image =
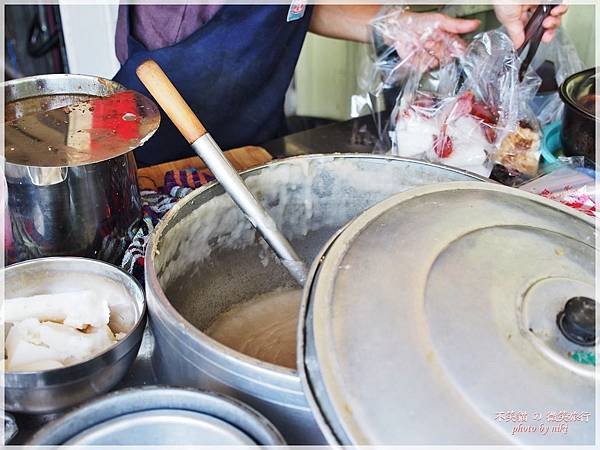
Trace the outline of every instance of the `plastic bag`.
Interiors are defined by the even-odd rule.
[[[452,34],[441,31],[436,23],[429,20],[423,21],[423,15],[412,13],[407,7],[393,6],[385,6],[371,23],[372,49],[369,60],[361,72],[358,82],[359,89],[366,94],[353,97],[353,105],[357,106],[356,111],[367,109],[372,112],[378,135],[378,143],[374,151],[389,152],[392,145],[390,139],[390,125],[395,122],[380,110],[397,111],[397,102],[404,101],[407,105],[416,94],[424,74],[433,66],[441,65],[442,69],[428,76],[440,96],[453,95],[458,77],[458,71],[452,64],[457,56],[463,52],[465,46],[461,39]],[[435,78],[435,73],[444,74]]]
[[[537,117],[542,127],[561,119],[564,106],[558,93],[559,86],[572,74],[582,71],[584,67],[576,49],[563,31],[559,27],[553,40],[547,44],[541,43],[532,62],[532,66],[543,80],[540,90],[530,103],[533,111]]]
[[[419,83],[420,79],[424,73],[438,66],[442,67],[450,63],[464,52],[465,46],[464,42],[454,34],[441,30],[439,22],[432,20],[430,16],[411,12],[407,7],[392,6],[382,8],[376,18],[371,22],[373,42],[375,51],[374,64],[375,70],[371,72],[371,76],[377,76],[376,86],[382,88],[397,85],[399,81]],[[406,89],[413,92],[417,87],[409,84]],[[454,83],[449,87],[454,88]],[[371,91],[378,93],[376,89]]]
[[[532,177],[537,175],[541,150],[541,127],[528,103],[535,95],[541,82],[534,70],[529,69],[521,82],[518,77],[521,62],[510,39],[503,31],[495,30],[475,37],[461,60],[465,80],[462,90],[473,92],[476,98],[492,113],[486,117],[476,113],[487,127],[486,136],[495,149],[490,152],[493,162],[500,164],[511,172],[516,172],[527,177]]]
[[[449,78],[438,84],[435,92],[425,92],[420,88],[413,94],[404,94],[391,118],[395,132],[392,138],[392,152],[400,156],[424,158],[428,160],[462,168],[486,176],[490,174],[493,162],[498,162],[514,171],[533,176],[537,173],[540,150],[540,135],[539,126],[526,101],[533,97],[540,79],[530,70],[522,83],[518,81],[520,62],[507,35],[496,29],[476,36],[465,53],[458,61],[461,77],[456,77],[456,63],[442,68],[440,72]],[[454,83],[454,89],[449,87]]]
[[[509,37],[500,29],[476,35],[463,54],[455,36],[425,29],[417,36],[400,28],[402,12],[395,11],[379,18],[372,24],[380,41],[388,43],[399,37],[399,43],[409,43],[408,50],[391,57],[393,50],[388,46],[385,51],[378,51],[374,62],[375,72],[379,72],[380,78],[370,76],[371,92],[375,97],[390,86],[400,85],[388,125],[383,128],[393,155],[428,160],[462,168],[485,176],[489,175],[494,162],[498,162],[515,171],[531,176],[537,174],[540,151],[540,128],[528,104],[539,86],[540,79],[531,68],[522,83],[517,79],[520,62]],[[436,59],[442,65],[436,72],[428,72],[434,62],[430,56],[431,36],[435,36],[435,45],[445,46],[449,51],[443,59]]]
[[[596,216],[596,202],[597,196],[594,169],[584,167],[583,158],[560,158],[558,164],[554,165],[551,172],[520,186],[522,190],[540,195],[553,200],[558,201],[566,205],[591,216]]]

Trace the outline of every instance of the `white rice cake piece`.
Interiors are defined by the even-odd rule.
[[[136,319],[136,308],[134,303],[125,295],[119,295],[122,293],[115,291],[108,291],[102,294],[101,298],[107,302],[110,312],[110,321],[108,324],[113,333],[127,333],[134,327]]]
[[[110,311],[107,300],[89,290],[59,293],[7,299],[4,301],[5,315],[5,322],[14,323],[30,318],[35,318],[41,321],[61,322],[74,328],[83,329],[89,326],[100,327],[109,323]]]
[[[52,322],[45,322],[41,323],[36,319],[28,319],[13,325],[6,339],[7,370],[17,370],[16,368],[30,367],[35,364],[40,364],[44,361],[53,361],[65,365],[84,361],[103,351],[115,343],[116,339],[109,327],[105,325],[97,328],[91,328],[85,333],[65,325]]]
[[[62,363],[52,360],[41,360],[43,361],[38,361],[27,364],[16,366],[11,367],[10,371],[20,371],[25,372],[50,370],[65,367]]]
[[[13,350],[6,362],[6,371],[12,371],[21,370],[20,368],[29,366],[40,362],[49,360],[53,361],[60,356],[54,351],[54,350],[44,346],[31,343],[23,340],[18,340],[12,348]]]
[[[17,323],[11,326],[5,341],[5,353],[9,356],[15,353],[14,347],[21,341],[29,342],[35,345],[40,345],[41,343],[39,335],[39,330],[40,322],[34,318],[30,318]]]
[[[59,353],[55,350],[41,344],[39,332],[40,324],[37,319],[28,319],[12,326],[7,336],[5,343],[5,351],[7,356],[6,365],[6,370],[14,370],[14,367],[26,366],[33,363],[46,360],[56,360],[60,359]]]
[[[109,327],[105,325],[97,328],[93,327],[87,332],[83,332],[67,326],[51,322],[44,322],[40,324],[40,340],[42,344],[52,349],[60,355],[59,360],[66,364],[70,364],[80,362],[88,359],[101,352],[112,345],[116,340]]]

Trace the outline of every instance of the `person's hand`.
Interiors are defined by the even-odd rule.
[[[459,56],[464,52],[466,45],[459,35],[475,31],[480,24],[479,20],[471,20],[455,18],[439,13],[415,13],[407,11],[394,11],[380,20],[381,31],[387,44],[393,46],[403,62],[423,71],[432,69],[447,62],[452,58]]]
[[[523,44],[525,37],[524,29],[526,24],[537,5],[503,4],[501,5],[495,5],[494,8],[496,15],[501,24],[504,25],[515,47],[518,48]],[[567,12],[568,6],[563,4],[554,7],[551,11],[550,15],[543,21],[542,25],[546,30],[543,35],[542,42],[547,43],[551,41],[561,23],[561,16]]]

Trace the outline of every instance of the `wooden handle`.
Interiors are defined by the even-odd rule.
[[[137,67],[136,72],[138,77],[188,142],[192,143],[208,132],[164,72],[156,62],[152,60],[147,60]]]

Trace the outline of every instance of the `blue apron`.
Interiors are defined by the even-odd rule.
[[[310,5],[301,19],[287,22],[289,6],[231,6],[220,7],[215,16],[189,37],[170,47],[150,51],[128,33],[129,58],[113,79],[129,88],[150,96],[135,74],[136,67],[147,59],[153,59],[159,64],[221,147],[225,149],[246,145],[259,144],[279,136],[285,132],[284,101],[309,24],[312,10]],[[159,130],[146,144],[135,151],[136,161],[142,166],[180,159],[195,154],[163,112]]]

